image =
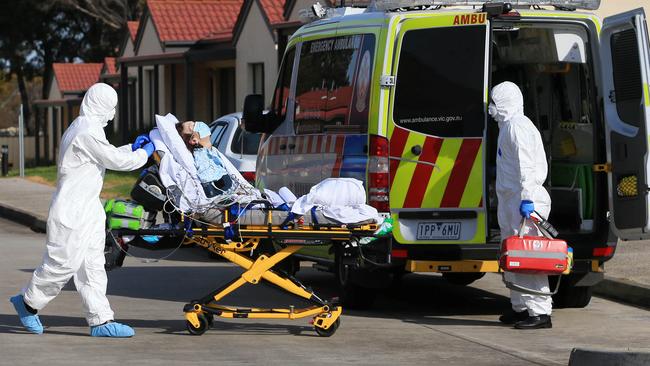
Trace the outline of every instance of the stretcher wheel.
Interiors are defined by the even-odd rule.
[[[206,313],[203,314],[206,318],[208,326],[208,328],[211,328],[213,326],[214,320],[214,315],[206,312]]]
[[[338,318],[328,329],[324,329],[317,326],[315,326],[315,329],[318,335],[322,337],[331,337],[337,330],[340,325],[340,318]]]
[[[197,316],[200,324],[199,328],[194,327],[194,326],[190,321],[186,321],[186,327],[190,334],[193,335],[201,335],[205,333],[209,327],[209,321],[208,319],[205,315],[201,314]]]

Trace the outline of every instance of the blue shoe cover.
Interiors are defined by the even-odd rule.
[[[135,331],[131,327],[127,325],[115,322],[109,322],[109,323],[97,326],[91,327],[90,335],[94,337],[107,337],[126,338],[131,337],[135,335]]]
[[[43,327],[38,316],[29,312],[26,308],[24,302],[23,295],[17,295],[10,298],[10,301],[13,305],[20,318],[21,323],[25,328],[28,331],[35,334],[43,334]]]

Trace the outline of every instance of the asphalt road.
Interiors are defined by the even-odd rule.
[[[34,267],[38,265],[44,248],[44,235],[0,219],[0,307],[0,365],[35,364],[60,365],[128,364],[151,365],[187,364],[322,365],[356,364],[361,365],[566,365],[572,348],[579,347],[648,351],[650,343],[650,312],[640,309],[597,298],[585,309],[563,309],[555,312],[553,330],[519,331],[499,325],[496,317],[509,305],[498,276],[487,276],[470,287],[452,287],[436,276],[410,275],[381,294],[373,311],[363,312],[344,311],[338,332],[331,338],[319,338],[306,320],[291,321],[253,320],[215,321],[213,328],[200,337],[187,335],[181,307],[189,300],[200,296],[239,273],[236,267],[209,259],[207,252],[197,248],[180,249],[170,260],[148,263],[128,257],[124,268],[109,273],[109,297],[118,319],[135,327],[137,333],[133,339],[97,339],[89,337],[78,296],[72,283],[40,314],[46,329],[41,336],[23,333],[8,299],[27,283]],[[226,300],[230,303],[240,305],[278,305],[286,300],[301,305],[265,286],[252,286]],[[300,278],[326,295],[333,295],[333,276],[305,267],[298,273]],[[162,256],[165,252],[138,252],[152,258]]]

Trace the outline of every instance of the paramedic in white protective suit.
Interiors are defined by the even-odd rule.
[[[39,334],[43,332],[43,327],[36,313],[58,295],[63,287],[72,277],[79,293],[92,336],[117,337],[132,337],[135,331],[130,327],[113,321],[113,312],[106,297],[107,277],[104,266],[105,226],[105,214],[99,196],[103,183],[105,169],[128,171],[136,169],[144,165],[155,149],[147,137],[139,136],[134,145],[142,148],[132,151],[131,144],[118,148],[108,143],[103,129],[114,117],[117,104],[117,93],[108,84],[98,83],[89,88],[82,101],[79,115],[68,128],[62,137],[58,159],[57,188],[50,206],[47,223],[46,251],[42,263],[34,272],[30,282],[23,292],[10,299],[14,306],[24,327],[30,332]]]
[[[489,107],[489,113],[498,122],[499,130],[497,149],[497,174],[496,187],[498,202],[498,219],[502,240],[510,236],[519,234],[523,217],[529,217],[534,210],[545,219],[549,217],[551,202],[550,197],[543,185],[547,176],[547,162],[541,135],[531,120],[524,115],[524,103],[522,94],[518,86],[511,82],[503,82],[492,89],[492,102]],[[500,321],[506,324],[513,324],[518,329],[551,328],[552,300],[550,296],[534,295],[511,290],[512,310],[501,316]],[[505,272],[506,280],[523,287],[543,292],[549,292],[548,277],[544,275]],[[527,223],[524,234],[535,236],[540,234],[532,224]]]

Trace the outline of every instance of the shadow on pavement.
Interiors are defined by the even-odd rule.
[[[293,325],[251,322],[244,322],[238,323],[215,320],[209,332],[226,331],[229,335],[244,334],[286,334],[310,337],[318,337],[312,326],[304,325]],[[45,328],[45,333],[57,335],[78,336],[88,336],[90,331],[83,317],[73,317],[50,315],[41,315],[41,320]],[[180,315],[178,320],[157,320],[125,319],[121,318],[116,320],[134,328],[137,334],[138,329],[153,329],[154,333],[186,336],[190,336],[185,327],[185,321]],[[13,314],[0,314],[0,333],[19,334],[30,334],[23,329],[17,316]],[[69,329],[73,327],[82,329],[78,331],[66,331],[55,328],[62,328]]]

